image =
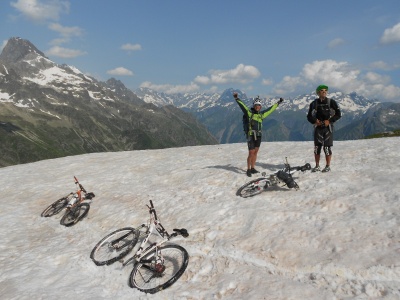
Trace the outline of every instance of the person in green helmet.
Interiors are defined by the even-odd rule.
[[[247,165],[247,169],[246,174],[251,178],[252,174],[259,173],[255,168],[255,164],[257,159],[257,155],[261,144],[262,136],[262,121],[274,111],[275,111],[279,104],[283,102],[283,97],[275,104],[266,109],[262,110],[261,100],[258,97],[254,99],[253,103],[253,107],[249,108],[238,98],[238,93],[234,91],[233,96],[240,108],[244,114],[245,118],[246,128],[245,128],[249,153],[248,152]]]
[[[326,165],[322,172],[329,172],[332,158],[332,152],[331,148],[333,145],[333,124],[341,118],[341,112],[339,106],[336,101],[327,97],[328,91],[328,86],[324,85],[319,85],[316,90],[316,93],[319,97],[310,104],[307,119],[315,127],[314,132],[314,148],[315,166],[312,170],[312,172],[316,172],[321,171],[320,164],[320,159],[321,151],[323,148],[326,160]]]

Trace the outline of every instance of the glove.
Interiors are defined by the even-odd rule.
[[[282,98],[280,98],[278,102],[278,104],[280,104],[285,100]]]
[[[237,99],[238,98],[238,94],[239,93],[235,92],[233,94],[234,99]]]

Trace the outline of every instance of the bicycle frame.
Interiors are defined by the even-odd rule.
[[[293,180],[292,174],[298,171],[302,171],[303,172],[311,169],[311,165],[308,163],[302,166],[291,167],[288,162],[286,157],[286,162],[281,170],[275,172],[268,175],[264,172],[261,173],[262,177],[252,180],[248,182],[242,186],[237,190],[236,195],[244,198],[253,196],[265,191],[270,187],[280,185],[278,184],[283,183],[289,188],[295,188],[297,191],[299,188],[298,184]]]
[[[141,243],[140,246],[134,255],[125,262],[122,262],[123,266],[127,265],[130,261],[134,260],[138,262],[142,262],[146,263],[151,261],[143,260],[142,258],[151,252],[155,250],[157,259],[158,259],[158,248],[167,242],[173,237],[177,236],[177,233],[169,234],[162,225],[158,219],[152,202],[150,199],[151,206],[147,205],[150,215],[150,219],[148,224],[143,224],[136,229],[148,227],[146,234],[146,236]],[[152,243],[146,247],[145,246],[147,245],[151,235],[155,233],[162,239],[156,243]]]
[[[131,227],[126,227],[113,231],[98,242],[91,252],[90,256],[94,263],[99,266],[108,265],[118,261],[122,263],[122,267],[126,266],[128,263],[133,262],[133,268],[129,277],[129,287],[135,287],[141,291],[152,294],[162,290],[170,286],[179,279],[187,267],[189,260],[189,253],[182,247],[174,243],[168,243],[172,238],[181,235],[186,238],[190,235],[185,228],[178,229],[174,228],[172,234],[168,233],[159,220],[151,199],[148,206],[150,216],[147,223],[135,228]],[[127,258],[124,262],[123,258]]]
[[[70,210],[74,208],[83,202],[86,198],[86,194],[88,194],[84,187],[79,183],[78,179],[74,176],[74,180],[76,185],[78,185],[78,190],[75,192],[71,192],[68,196],[72,195],[71,199],[69,201],[67,207],[67,211],[68,209]],[[82,196],[82,191],[85,195],[85,196]],[[91,197],[90,199],[87,200],[91,200]]]

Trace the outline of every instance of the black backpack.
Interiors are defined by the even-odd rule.
[[[251,125],[251,121],[253,117],[254,113],[251,114],[250,119],[247,114],[248,113],[244,114],[243,113],[243,117],[242,120],[244,133],[247,135],[249,133]]]
[[[319,104],[318,103],[317,99],[315,99],[312,106],[313,108],[312,114],[315,118],[317,112],[317,108]],[[335,112],[331,107],[331,99],[329,98],[327,98],[327,104],[330,109],[330,112],[331,118],[334,114],[335,116]]]

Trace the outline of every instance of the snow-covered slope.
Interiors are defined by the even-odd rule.
[[[1,299],[284,299],[400,299],[400,218],[400,171],[398,167],[400,138],[335,142],[331,173],[306,173],[294,175],[301,189],[297,191],[281,187],[251,198],[240,198],[235,195],[236,190],[250,179],[243,173],[248,149],[245,144],[235,144],[110,153],[97,153],[43,161],[0,169],[1,202],[0,217],[1,262],[0,287]],[[98,267],[89,259],[90,251],[101,238],[113,230],[127,226],[136,226],[147,219],[146,205],[149,199],[153,201],[163,225],[168,229],[183,227],[188,229],[190,235],[187,239],[179,238],[175,241],[188,250],[190,257],[189,265],[182,277],[171,287],[154,295],[147,295],[129,287],[127,282],[132,266],[123,267],[118,263],[105,267]],[[96,194],[87,218],[69,229],[59,225],[60,215],[50,218],[41,218],[40,213],[51,203],[74,189],[73,178],[75,174],[86,189]],[[272,172],[282,167],[286,155],[292,165],[313,163],[313,142],[275,142],[263,143],[259,155],[258,170]]]

